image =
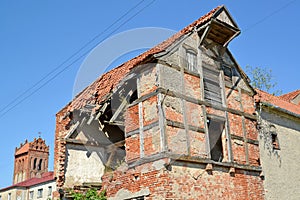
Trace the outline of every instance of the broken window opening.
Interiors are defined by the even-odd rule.
[[[112,144],[106,146],[105,148],[108,154],[107,159],[106,166],[114,169],[120,165],[125,159],[126,154],[125,147],[125,131],[124,129],[125,117],[124,117],[127,106],[132,103],[138,98],[137,85],[137,79],[134,77],[128,80],[119,87],[114,93],[111,97],[105,110],[102,115],[98,118],[100,124],[102,124],[101,130],[104,132],[108,139]]]
[[[109,118],[109,122],[111,123],[116,122],[120,124],[124,125],[124,113],[126,109],[127,106],[132,103],[136,100],[138,99],[137,82],[136,76],[124,82],[117,91],[115,91],[110,100],[110,109],[112,113],[112,114]]]
[[[106,101],[101,103],[100,108],[95,114],[93,110],[100,105],[87,105],[79,110],[75,110],[70,114],[71,122],[67,125],[69,132],[65,138],[68,143],[78,145],[83,145],[86,151],[85,154],[88,158],[95,152],[107,170],[111,169],[113,170],[120,166],[125,160],[126,153],[125,148],[125,132],[124,128],[125,118],[124,116],[127,106],[132,103],[138,98],[137,85],[137,80],[134,76],[130,76],[117,86],[115,92],[108,94]],[[70,148],[74,148],[73,146],[70,145]]]
[[[134,101],[138,99],[138,94],[136,89],[131,96],[129,100],[129,104],[132,104]]]
[[[208,132],[209,136],[209,147],[210,151],[211,159],[218,162],[221,162],[223,158],[223,152],[222,135],[224,131],[225,123],[225,119],[213,118],[212,117],[207,119]]]
[[[211,103],[213,105],[221,106],[222,105],[222,101],[221,88],[219,79],[220,71],[219,71],[215,69],[214,70],[212,66],[203,66],[203,73],[204,91],[204,99]]]
[[[233,74],[232,69],[231,67],[223,64],[222,67],[222,69],[224,73],[224,78],[225,82],[229,84],[231,87],[232,85],[232,78]]]
[[[277,133],[276,128],[275,126],[271,125],[270,127],[270,131],[271,139],[273,150],[280,150],[279,142]]]

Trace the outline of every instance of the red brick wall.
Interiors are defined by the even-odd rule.
[[[126,110],[125,117],[125,124],[126,124],[125,128],[125,132],[128,133],[132,131],[140,129],[139,128],[139,111],[137,103],[136,105],[130,107]]]
[[[134,169],[130,169],[125,172],[117,171],[107,174],[102,178],[103,182],[103,187],[106,191],[109,197],[113,197],[117,194],[119,190],[127,190],[134,194],[143,189],[149,189],[150,193],[151,194],[144,199],[210,199],[253,199],[258,200],[264,198],[263,194],[262,181],[259,176],[259,172],[252,172],[236,169],[234,174],[230,176],[229,169],[230,168],[214,166],[213,171],[209,172],[205,171],[205,165],[201,164],[186,164],[178,162],[174,162],[170,171],[163,167],[159,169],[154,168],[155,163],[150,163],[139,166]]]
[[[71,120],[71,116],[67,115],[67,114],[69,107],[65,107],[65,108],[58,113],[57,112],[56,119],[55,142],[54,151],[54,175],[57,179],[56,178],[57,187],[63,187],[65,168],[65,162],[66,158],[65,155],[66,147],[66,143],[64,139],[67,133],[67,129]]]

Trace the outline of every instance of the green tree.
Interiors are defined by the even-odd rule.
[[[272,73],[272,70],[265,67],[258,67],[246,66],[246,71],[250,77],[251,81],[251,83],[250,84],[255,88],[265,91],[274,95],[279,95],[283,92],[280,90],[278,90],[276,89],[277,83],[278,82],[274,81],[274,77]]]

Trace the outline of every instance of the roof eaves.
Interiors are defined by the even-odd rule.
[[[221,7],[216,11],[212,17],[213,18],[215,18],[224,10],[228,16],[229,16],[231,21],[235,27],[235,28],[239,29],[239,26],[238,25],[230,13],[225,5],[218,6]]]
[[[282,113],[287,114],[300,120],[300,114],[295,113],[283,108],[276,105],[272,104],[271,103],[262,101],[261,103],[260,101],[261,105],[268,107],[270,109],[272,109],[278,111]]]
[[[257,94],[256,90],[252,87],[250,83],[251,81],[250,79],[238,63],[232,54],[229,50],[228,48],[226,51],[232,60],[236,65],[238,70],[246,84],[251,90],[253,93],[253,95]]]

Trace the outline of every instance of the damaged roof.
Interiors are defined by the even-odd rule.
[[[194,29],[204,25],[217,16],[220,12],[224,10],[228,12],[224,5],[215,8],[189,25],[178,32],[166,40],[156,46],[152,48],[140,55],[132,59],[109,71],[98,78],[90,85],[81,92],[70,102],[64,107],[67,108],[68,106],[68,110],[71,111],[83,108],[87,104],[99,105],[105,101],[110,93],[114,90],[119,83],[133,68],[139,65],[150,61],[154,59],[154,55],[160,53],[164,51],[173,44],[181,39],[185,35],[194,31]],[[249,80],[247,76],[241,69],[237,64],[242,76],[247,80]],[[236,24],[233,20],[233,24],[236,25]]]
[[[82,108],[87,104],[100,104],[105,101],[107,96],[130,71],[132,69],[136,66],[150,60],[154,54],[159,53],[163,51],[177,40],[179,40],[181,37],[189,32],[193,31],[194,27],[202,25],[209,21],[216,12],[224,6],[218,6],[186,27],[169,38],[156,46],[152,48],[140,55],[126,62],[102,75],[75,97],[73,101],[72,101],[66,106],[71,106],[71,111]]]

